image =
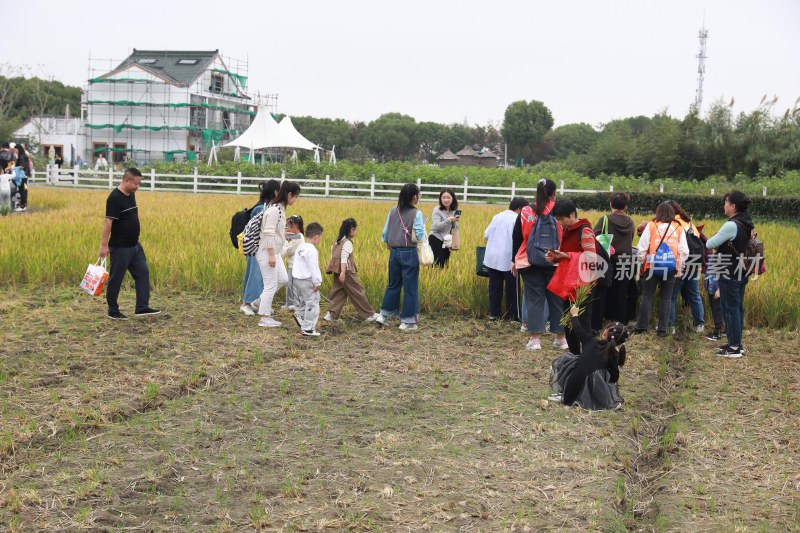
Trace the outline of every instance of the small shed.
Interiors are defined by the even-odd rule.
[[[443,168],[453,166],[457,166],[459,163],[459,158],[449,150],[437,157],[438,164],[440,168]]]
[[[479,165],[479,157],[477,152],[469,146],[465,146],[464,148],[455,154],[458,158],[458,164],[461,166],[475,166]]]
[[[490,168],[494,168],[498,166],[499,157],[490,150],[485,148],[478,156],[480,166]]]

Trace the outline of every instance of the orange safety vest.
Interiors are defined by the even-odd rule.
[[[668,245],[676,259],[676,272],[680,272],[682,265],[681,259],[679,255],[679,248],[681,232],[684,231],[680,223],[676,221],[669,224],[665,230],[667,235],[663,242]],[[649,268],[651,259],[655,254],[663,236],[659,231],[660,227],[666,223],[657,223],[651,220],[648,224],[650,236],[648,254],[645,258],[643,269],[644,272]]]

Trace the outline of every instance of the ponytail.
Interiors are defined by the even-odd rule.
[[[543,215],[547,204],[553,197],[556,192],[556,183],[549,179],[541,178],[537,185],[536,197],[534,206],[537,217]]]

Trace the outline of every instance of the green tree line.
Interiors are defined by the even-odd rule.
[[[693,108],[682,118],[674,118],[664,110],[653,115],[622,118],[597,126],[582,123],[561,125],[553,129],[554,117],[545,104],[538,100],[512,102],[507,108],[501,124],[442,124],[428,121],[418,122],[410,115],[388,112],[369,123],[307,116],[293,116],[294,125],[305,137],[327,149],[336,148],[337,157],[357,163],[403,161],[435,163],[438,156],[446,150],[456,152],[465,146],[487,148],[502,157],[507,145],[509,160],[531,166],[545,162],[586,176],[623,175],[655,179],[702,180],[710,176],[778,176],[787,171],[800,169],[800,109],[797,102],[783,113],[777,109],[777,100],[765,98],[754,111],[734,113],[734,101],[715,101],[702,116]],[[5,68],[20,75],[0,77],[0,139],[8,139],[15,128],[33,115],[62,115],[67,103],[77,112],[82,89],[22,75],[21,69]]]
[[[52,80],[46,80],[36,77],[26,77],[24,69],[6,65],[0,65],[6,76],[0,76],[0,138],[4,141],[11,139],[13,132],[29,119],[34,116],[64,116],[65,110],[69,103],[72,114],[79,114],[82,90],[78,87],[68,86],[58,81]]]

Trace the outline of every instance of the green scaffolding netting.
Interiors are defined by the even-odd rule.
[[[236,79],[238,83],[243,90],[246,90],[247,85],[248,77],[240,74],[221,69],[215,68],[213,71],[230,75],[232,78]]]
[[[163,103],[141,102],[136,102],[124,100],[115,101],[107,100],[89,100],[87,104],[100,104],[120,106],[158,107],[170,107],[175,108],[192,107],[196,107],[228,111],[251,115],[255,115],[256,112],[233,107],[219,105],[215,104],[199,103]]]
[[[88,123],[84,125],[91,129],[106,129],[111,128],[118,133],[124,129],[156,131],[169,130],[182,130],[201,131],[202,137],[204,141],[213,140],[220,141],[224,134],[228,134],[234,137],[238,134],[238,130],[228,129],[207,129],[190,126],[151,126],[124,124],[101,124],[97,125]]]
[[[91,83],[156,83],[155,80],[136,78],[92,78],[88,80]]]
[[[149,150],[144,149],[140,149],[119,147],[115,147],[109,148],[105,146],[100,146],[90,151],[93,153],[118,152],[149,152]]]

